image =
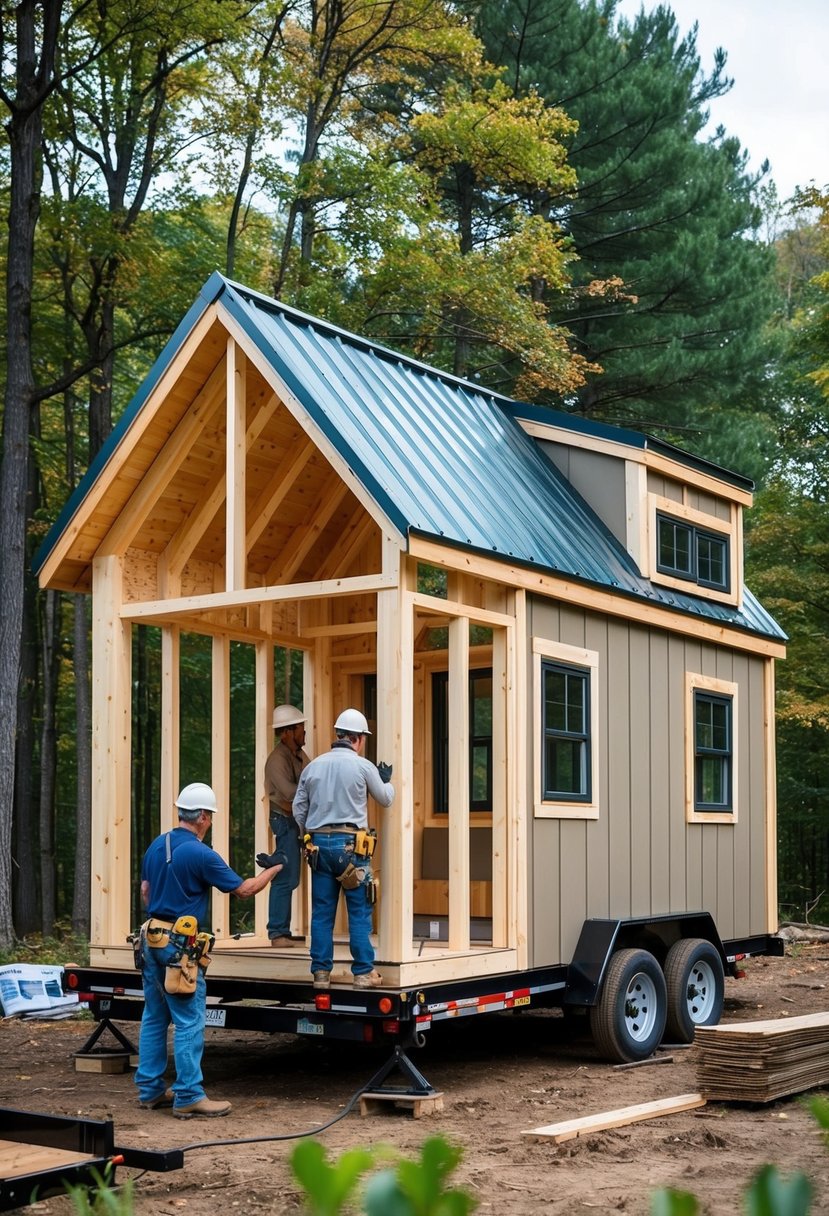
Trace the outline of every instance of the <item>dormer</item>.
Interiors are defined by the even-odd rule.
[[[641,575],[656,585],[741,608],[743,588],[743,509],[752,505],[753,482],[666,443],[625,429],[592,422],[555,411],[525,405],[516,409],[515,418],[574,487],[638,565]]]

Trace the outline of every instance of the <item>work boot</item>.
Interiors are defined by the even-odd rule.
[[[285,948],[292,947],[297,944],[299,939],[294,938],[288,934],[270,939],[270,946],[272,947]]]
[[[331,971],[315,971],[313,974],[313,987],[316,989],[328,989],[330,986]]]
[[[354,975],[353,980],[353,986],[356,988],[372,988],[382,986],[384,982],[382,976],[375,970],[370,971],[372,972]]]
[[[141,1109],[149,1109],[151,1110],[172,1107],[174,1099],[173,1089],[169,1088],[152,1099],[140,1102]]]
[[[232,1108],[230,1101],[211,1100],[206,1097],[188,1105],[172,1108],[174,1117],[185,1119],[193,1117],[219,1117],[227,1115]]]

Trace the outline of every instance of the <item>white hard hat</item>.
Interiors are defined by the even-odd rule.
[[[218,811],[216,797],[211,787],[201,781],[186,785],[181,791],[176,800],[175,804],[179,809],[189,811],[209,811],[214,813]]]
[[[369,735],[371,733],[368,727],[368,723],[365,717],[359,710],[352,708],[348,708],[341,712],[334,725],[334,729],[348,733]]]
[[[283,704],[276,707],[273,714],[273,729],[281,729],[306,722],[306,718],[305,714],[294,706],[289,704]]]

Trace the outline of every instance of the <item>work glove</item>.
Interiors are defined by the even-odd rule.
[[[263,852],[257,854],[255,859],[258,866],[264,869],[280,864],[285,865],[286,858],[284,853],[275,851],[271,854],[267,854]]]
[[[378,772],[382,781],[384,784],[389,782],[391,778],[393,770],[393,766],[384,762],[379,762],[377,765]]]

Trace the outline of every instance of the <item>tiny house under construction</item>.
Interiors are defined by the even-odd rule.
[[[240,639],[256,654],[256,850],[269,848],[261,774],[272,740],[274,647],[302,651],[310,754],[329,747],[333,718],[347,704],[363,709],[372,723],[377,756],[394,763],[395,803],[387,810],[370,807],[380,840],[377,960],[387,986],[401,994],[490,977],[536,976],[554,968],[576,1003],[596,1004],[614,946],[648,945],[661,964],[676,939],[713,937],[725,965],[735,954],[765,948],[776,929],[774,721],[774,659],[784,655],[784,634],[743,584],[742,518],[753,488],[745,479],[642,435],[503,398],[294,311],[214,274],[172,339],[37,556],[42,586],[93,594],[93,836],[92,967],[130,969],[132,629],[154,624],[162,638],[161,825],[171,825],[179,777],[181,635],[204,634],[212,648],[212,735],[208,771],[186,777],[210,781],[225,808],[229,790],[229,646]],[[267,894],[258,896],[254,934],[233,940],[227,897],[217,893],[212,907],[217,943],[208,980],[227,994],[236,979],[309,985],[308,952],[266,949]],[[232,807],[213,823],[213,845],[226,856]],[[294,931],[307,933],[307,893],[296,900]],[[605,943],[598,963],[584,944],[597,930]],[[572,962],[593,978],[580,998]]]

